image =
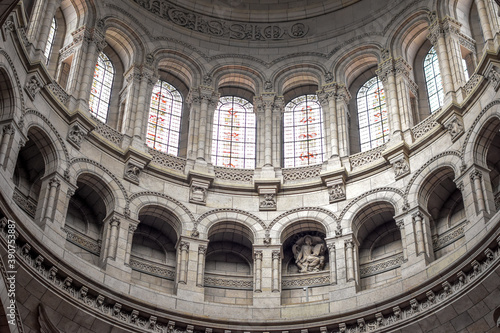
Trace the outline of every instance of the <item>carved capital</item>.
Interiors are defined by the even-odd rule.
[[[49,186],[52,187],[58,188],[60,186],[61,182],[58,178],[54,177],[52,178],[51,178],[49,182]]]
[[[412,218],[414,223],[419,222],[421,222],[423,219],[423,214],[420,212],[416,212],[412,214]]]
[[[277,259],[281,259],[281,251],[279,250],[276,250],[272,251],[272,258],[273,260]]]
[[[257,251],[254,251],[254,256],[255,260],[262,260],[263,256],[263,251],[259,250],[255,250]]]
[[[479,181],[482,177],[482,172],[476,169],[477,170],[473,170],[470,174],[470,179],[473,181],[477,179],[479,179]]]
[[[206,246],[202,245],[201,244],[198,248],[198,253],[204,255],[206,254],[207,248]]]
[[[185,252],[189,251],[190,243],[185,241],[181,241],[180,244],[180,250],[183,251],[187,251]]]

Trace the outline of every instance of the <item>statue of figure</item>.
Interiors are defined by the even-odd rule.
[[[323,269],[325,256],[324,258],[325,246],[323,240],[320,238],[307,235],[300,239],[293,245],[292,250],[294,254],[295,261],[298,267],[300,273],[313,272],[319,271]]]

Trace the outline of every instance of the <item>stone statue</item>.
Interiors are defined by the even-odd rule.
[[[324,266],[324,262],[325,258],[324,253],[326,248],[324,242],[321,238],[307,235],[298,240],[293,246],[292,250],[294,254],[295,261],[299,269],[299,273],[316,272],[322,270]]]

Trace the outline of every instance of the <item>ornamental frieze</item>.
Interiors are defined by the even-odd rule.
[[[255,24],[243,22],[229,21],[198,14],[172,4],[165,0],[160,1],[146,0],[132,0],[137,4],[159,17],[169,22],[188,29],[216,37],[226,38],[238,40],[249,40],[258,41],[275,40],[296,39],[301,38],[307,35],[309,27],[304,24],[299,22],[288,24]]]

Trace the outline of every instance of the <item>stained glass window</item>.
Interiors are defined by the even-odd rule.
[[[214,114],[212,152],[212,164],[219,166],[250,169],[255,168],[256,151],[256,119],[252,104],[245,99],[233,96],[225,96],[220,98],[217,108]]]
[[[284,162],[284,167],[297,167],[323,163],[325,155],[322,110],[317,95],[303,95],[292,100],[286,105],[283,117],[283,140],[284,148],[283,152]]]
[[[436,51],[434,47],[432,47],[427,54],[424,60],[424,72],[427,89],[428,98],[429,100],[430,112],[433,113],[441,107],[443,103],[443,90],[439,66],[438,59]]]
[[[55,18],[53,18],[49,32],[49,34],[46,46],[44,51],[44,55],[46,59],[46,64],[48,64],[49,63],[50,55],[51,54],[54,42],[55,34],[57,28],[56,27],[56,22]]]
[[[96,117],[99,121],[106,122],[111,94],[111,90],[114,77],[114,68],[108,57],[102,52],[98,55],[98,60],[96,64],[89,102],[90,113]]]
[[[376,147],[388,141],[389,135],[388,112],[387,113],[386,97],[382,83],[377,76],[375,76],[367,81],[359,90],[357,96],[357,100],[358,120],[360,140],[361,151],[365,151]]]
[[[168,154],[174,155],[178,154],[180,134],[182,109],[183,100],[179,91],[174,87],[165,81],[159,80],[154,87],[151,99],[148,123],[146,142],[148,146]]]

